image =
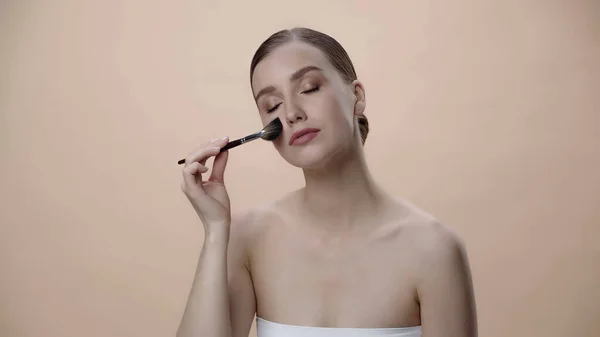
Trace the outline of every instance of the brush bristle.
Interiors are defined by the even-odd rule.
[[[264,128],[264,132],[261,137],[261,138],[265,140],[272,141],[274,140],[281,134],[282,130],[282,124],[279,118],[276,118],[271,122]]]

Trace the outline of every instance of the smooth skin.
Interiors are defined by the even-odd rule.
[[[318,49],[301,42],[291,42],[278,48],[257,66],[252,81],[253,92],[256,98],[261,120],[264,125],[279,117],[284,125],[282,134],[274,143],[275,148],[290,164],[303,169],[306,186],[271,203],[231,215],[224,179],[228,152],[218,153],[218,147],[226,145],[227,139],[215,140],[190,153],[184,166],[182,187],[204,225],[206,235],[188,302],[178,332],[178,336],[247,337],[255,315],[267,320],[285,324],[325,327],[358,327],[365,328],[422,326],[423,337],[472,337],[477,335],[476,311],[469,263],[463,243],[454,232],[406,200],[391,196],[374,181],[366,164],[356,119],[366,108],[364,85],[359,81],[346,83]],[[292,133],[307,127],[321,129],[316,138],[301,146],[289,145]],[[204,180],[207,159],[216,156],[210,177]]]

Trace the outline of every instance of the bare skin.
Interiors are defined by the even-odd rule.
[[[467,259],[459,239],[448,229],[406,201],[391,200],[371,222],[342,229],[324,229],[306,224],[298,213],[299,195],[304,191],[298,191],[271,205],[250,211],[239,217],[232,230],[246,246],[246,254],[240,255],[244,268],[236,273],[245,274],[232,288],[255,294],[255,299],[246,302],[247,306],[232,302],[236,310],[232,323],[243,322],[238,326],[239,336],[247,336],[255,311],[257,316],[270,321],[287,324],[326,327],[404,327],[422,325],[423,336],[475,336],[476,327],[473,296]]]
[[[213,205],[228,205],[222,194],[215,194],[222,203],[214,204],[193,182],[200,184],[206,158],[217,155],[213,142],[191,153],[186,161],[183,188],[204,223],[206,238],[188,303],[177,336],[196,336],[247,337],[255,315],[276,323],[321,327],[358,327],[365,328],[422,326],[423,337],[471,337],[477,335],[475,306],[468,260],[461,240],[449,229],[407,201],[390,196],[374,181],[367,167],[355,121],[356,115],[363,113],[366,105],[364,87],[359,81],[345,83],[319,50],[303,43],[293,42],[278,48],[256,68],[252,85],[255,96],[264,88],[272,88],[256,99],[264,126],[276,117],[284,122],[284,132],[273,144],[287,162],[303,169],[306,186],[270,204],[234,214],[230,219],[220,206],[214,211]],[[321,129],[317,137],[302,146],[289,145],[291,134],[305,127]],[[228,155],[223,153],[217,156],[208,187],[224,187],[223,173]],[[293,77],[308,66],[317,68]]]

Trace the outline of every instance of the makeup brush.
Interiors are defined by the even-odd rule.
[[[265,127],[261,130],[257,132],[236,140],[230,142],[221,148],[220,152],[230,149],[251,141],[255,140],[259,138],[269,141],[273,141],[281,134],[282,128],[282,124],[279,118],[276,118]],[[185,163],[185,158],[178,161],[179,166],[180,165]]]

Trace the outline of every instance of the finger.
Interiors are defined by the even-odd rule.
[[[219,139],[213,139],[207,144],[201,147],[189,154],[185,161],[186,165],[194,162],[198,162],[203,165],[205,165],[207,160],[211,157],[215,156],[219,153],[221,148],[227,144],[228,137],[223,137]]]
[[[216,156],[213,164],[213,168],[209,181],[221,182],[222,184],[224,181],[224,174],[227,163],[229,151],[223,151]]]
[[[198,168],[197,173],[199,172],[201,174],[208,172],[209,168],[208,167],[197,162],[199,167]],[[199,177],[198,173],[197,175],[196,173],[196,177]]]
[[[201,165],[205,165],[207,160],[211,157],[217,155],[221,148],[213,145],[208,145],[197,150],[191,153],[186,157],[185,162],[186,166],[196,162],[200,163]]]
[[[207,168],[197,162],[195,162],[188,165],[184,168],[182,173],[186,189],[194,186],[196,186],[202,189],[197,183],[199,177],[201,181],[201,171],[207,172]]]

